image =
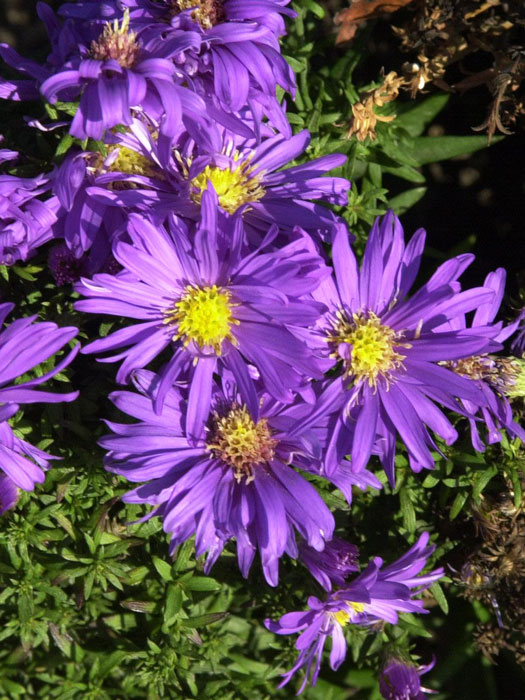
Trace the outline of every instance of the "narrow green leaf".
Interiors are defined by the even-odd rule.
[[[498,470],[497,466],[493,465],[484,470],[476,479],[474,483],[473,492],[473,497],[477,502],[481,494],[493,477],[497,476]]]
[[[192,576],[184,585],[185,589],[196,591],[216,591],[221,589],[221,586],[218,582],[211,578],[198,576]]]
[[[444,93],[438,93],[431,96],[421,102],[414,102],[402,104],[397,107],[397,117],[394,123],[403,127],[413,138],[421,135],[428,124],[433,121],[436,117],[446,105],[451,95]]]
[[[435,137],[416,137],[412,142],[411,156],[419,166],[440,161],[448,160],[455,157],[472,153],[488,147],[486,136],[437,136]],[[492,140],[491,146],[500,141],[503,137],[494,136]]]
[[[460,513],[468,498],[468,494],[466,491],[462,491],[457,494],[452,505],[449,516],[451,520],[455,519],[459,513]]]
[[[430,589],[434,596],[437,602],[444,614],[448,614],[449,610],[448,602],[446,598],[442,588],[438,582],[434,582],[430,587]]]
[[[155,556],[153,558],[153,563],[157,571],[163,580],[166,582],[172,581],[171,565],[165,561]]]
[[[180,621],[181,626],[185,627],[196,628],[209,625],[219,621],[223,619],[230,614],[227,612],[220,612],[216,613],[210,613],[186,619]]]
[[[428,188],[424,187],[417,187],[406,191],[394,197],[389,201],[390,207],[394,210],[395,214],[400,215],[404,213],[421,199],[425,194]]]
[[[399,495],[401,511],[405,528],[406,528],[409,533],[415,532],[416,524],[416,516],[413,504],[412,504],[409,488],[405,486],[400,489]]]

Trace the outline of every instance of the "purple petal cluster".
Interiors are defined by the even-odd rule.
[[[383,568],[383,560],[376,556],[357,578],[327,596],[324,602],[312,595],[308,600],[309,611],[286,613],[279,621],[265,620],[267,628],[277,634],[284,635],[300,633],[296,643],[299,653],[296,663],[284,676],[281,687],[287,684],[296,672],[304,667],[305,677],[298,693],[303,691],[308,681],[315,685],[319,674],[323,649],[328,638],[331,637],[330,667],[335,671],[345,659],[347,648],[343,628],[348,624],[370,627],[380,622],[396,623],[401,612],[426,613],[421,600],[413,597],[444,575],[443,569],[437,569],[425,575],[419,575],[435,547],[428,546],[429,534],[424,532],[413,547],[391,565]]]
[[[43,483],[50,460],[57,458],[33,446],[15,435],[7,421],[17,413],[21,405],[41,402],[52,403],[75,400],[79,392],[60,394],[35,389],[57,374],[73,360],[79,349],[78,345],[72,350],[50,371],[33,379],[15,384],[15,380],[55,354],[67,343],[75,337],[78,331],[75,327],[60,328],[49,322],[34,323],[35,316],[14,321],[0,333],[0,449],[2,474],[0,478],[0,513],[13,506],[17,499],[17,488],[32,492],[36,483]],[[0,304],[0,324],[14,308],[13,303]]]
[[[164,530],[171,534],[171,550],[195,534],[196,555],[207,553],[205,571],[209,570],[228,540],[235,537],[239,566],[243,576],[247,576],[255,555],[259,552],[266,581],[274,587],[278,582],[278,561],[285,551],[294,558],[298,554],[294,531],[298,531],[309,547],[322,551],[326,541],[331,539],[334,527],[333,516],[313,486],[291,466],[292,459],[299,466],[317,463],[319,456],[311,431],[301,429],[302,406],[282,404],[260,391],[250,407],[245,403],[231,375],[223,377],[222,386],[213,384],[204,430],[197,438],[193,433],[188,406],[187,390],[174,386],[166,392],[161,414],[154,412],[154,403],[160,387],[159,376],[143,370],[134,373],[134,382],[141,394],[124,391],[115,392],[110,397],[117,407],[140,422],[132,424],[107,423],[114,433],[103,438],[100,444],[108,450],[106,468],[134,482],[146,482],[124,496],[127,503],[147,503],[155,507],[150,515],[162,516]]]
[[[394,465],[397,437],[401,438],[407,449],[411,468],[415,471],[434,468],[434,459],[430,451],[438,449],[430,431],[437,434],[449,445],[457,439],[457,433],[450,421],[436,404],[460,412],[459,399],[470,401],[472,405],[480,407],[486,404],[486,397],[475,383],[443,365],[471,355],[501,349],[501,344],[497,341],[498,327],[488,322],[473,329],[438,330],[444,324],[482,305],[492,303],[494,292],[489,286],[462,291],[457,279],[474,258],[462,254],[441,265],[427,283],[411,296],[407,297],[419,269],[425,236],[424,230],[417,231],[406,247],[400,221],[390,213],[382,221],[377,220],[370,234],[360,270],[344,230],[337,231],[332,245],[335,280],[327,279],[313,294],[329,308],[320,324],[320,338],[324,345],[324,354],[342,379],[345,401],[328,444],[325,462],[327,473],[334,471],[345,455],[351,454],[351,470],[357,474],[366,466],[372,454],[377,454],[391,483],[395,480]]]
[[[19,261],[27,261],[37,248],[51,239],[53,235],[52,226],[56,223],[59,204],[56,197],[48,197],[46,201],[41,201],[38,197],[49,192],[51,187],[49,177],[42,175],[32,178],[24,178],[6,174],[0,174],[0,265],[11,265]],[[18,154],[7,149],[1,149],[0,161],[15,160]]]
[[[194,237],[181,221],[172,216],[168,229],[156,227],[139,215],[132,215],[128,232],[132,243],[116,242],[113,253],[124,269],[117,275],[98,274],[91,280],[84,280],[75,288],[89,298],[76,303],[76,309],[93,313],[105,313],[137,319],[141,322],[119,330],[86,346],[84,352],[120,351],[107,360],[124,360],[117,376],[118,381],[126,383],[134,370],[144,367],[165,349],[170,348],[172,353],[162,372],[158,403],[160,408],[165,393],[174,381],[184,377],[191,382],[188,409],[189,422],[196,437],[201,435],[209,408],[213,373],[224,367],[231,371],[242,390],[244,400],[253,407],[255,401],[253,371],[257,372],[269,393],[279,401],[290,402],[296,392],[312,377],[322,377],[323,367],[307,347],[308,333],[324,307],[308,296],[329,273],[305,233],[281,249],[265,252],[265,241],[260,249],[245,255],[243,251],[241,218],[221,222],[216,200],[211,193],[205,192],[203,200],[203,216]],[[270,241],[276,232],[270,229],[267,237]]]

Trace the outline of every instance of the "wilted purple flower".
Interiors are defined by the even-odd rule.
[[[14,434],[7,420],[16,414],[22,404],[43,402],[50,403],[73,401],[78,396],[78,392],[59,394],[35,390],[35,388],[54,376],[70,363],[78,352],[78,345],[49,372],[34,379],[13,385],[13,381],[56,353],[78,333],[77,328],[71,327],[60,328],[50,322],[33,323],[36,316],[16,320],[0,333],[0,464],[4,474],[0,486],[0,511],[3,512],[16,503],[16,488],[33,491],[35,483],[42,483],[45,477],[44,470],[48,468],[50,459],[57,458],[34,447]],[[2,323],[15,304],[5,303],[0,305],[0,323]]]
[[[196,555],[208,554],[205,570],[209,570],[230,538],[236,538],[239,566],[243,575],[247,576],[258,549],[265,576],[270,586],[278,585],[278,561],[284,552],[297,557],[294,527],[312,548],[321,549],[332,536],[334,525],[333,516],[313,487],[289,463],[319,462],[319,449],[309,431],[300,432],[295,407],[279,404],[264,393],[258,393],[252,408],[243,402],[230,376],[223,381],[223,388],[214,387],[205,431],[197,440],[192,436],[185,393],[175,385],[166,392],[162,414],[156,414],[153,403],[159,387],[159,378],[151,372],[140,370],[134,373],[134,382],[143,395],[122,391],[113,393],[110,397],[117,407],[141,422],[133,424],[107,423],[115,434],[102,438],[100,444],[110,451],[106,460],[106,468],[134,482],[147,482],[125,495],[124,500],[129,503],[146,503],[156,506],[150,516],[162,516],[164,530],[171,534],[171,550],[195,534]],[[293,438],[289,437],[288,427],[298,428]]]
[[[501,429],[505,429],[512,438],[518,437],[525,442],[525,430],[513,420],[512,408],[507,398],[525,395],[525,362],[517,358],[485,354],[473,354],[475,355],[446,363],[446,365],[459,375],[471,379],[478,387],[486,400],[481,407],[467,400],[462,401],[468,415],[471,431],[472,444],[477,451],[483,452],[485,448],[478,429],[479,419],[475,416],[480,412],[488,431],[487,442],[491,444],[501,441]],[[474,334],[477,328],[492,325],[496,332],[494,338],[496,342],[502,343],[514,333],[519,323],[519,319],[504,327],[501,321],[493,323],[502,302],[505,288],[506,274],[504,268],[500,268],[488,274],[484,282],[484,287],[494,291],[492,299],[479,305],[470,325]],[[467,330],[467,321],[464,314],[461,313],[435,331]]]
[[[241,250],[243,232],[240,218],[224,223],[218,218],[217,203],[207,191],[203,200],[203,217],[195,236],[174,216],[168,231],[136,215],[131,215],[128,233],[134,245],[118,241],[114,247],[115,256],[124,269],[116,276],[98,275],[77,285],[77,290],[89,298],[76,303],[77,310],[137,319],[141,322],[119,330],[86,346],[84,352],[121,351],[104,361],[124,360],[117,375],[118,382],[127,382],[133,370],[144,367],[165,348],[173,347],[173,354],[163,371],[157,401],[160,408],[164,394],[176,378],[192,378],[188,407],[188,431],[197,438],[201,437],[210,404],[213,373],[225,367],[233,372],[245,401],[253,408],[255,397],[252,378],[246,362],[255,365],[270,395],[284,402],[292,401],[294,392],[305,386],[309,378],[322,376],[322,367],[303,340],[323,308],[308,295],[328,272],[306,234],[282,249],[266,253],[261,248],[246,257]],[[269,242],[277,231],[269,231]]]
[[[415,279],[419,267],[425,235],[420,229],[405,248],[403,231],[399,221],[391,212],[381,221],[377,220],[370,233],[360,271],[343,228],[336,232],[332,252],[336,281],[326,280],[313,294],[330,308],[323,320],[322,330],[325,352],[342,374],[345,402],[327,448],[326,469],[328,475],[350,452],[352,471],[357,473],[364,468],[373,452],[378,453],[389,480],[393,483],[397,434],[407,447],[411,469],[418,471],[435,466],[431,451],[437,448],[427,428],[440,435],[449,445],[457,438],[456,430],[434,402],[454,410],[461,410],[457,398],[466,399],[478,406],[485,405],[486,399],[475,383],[440,365],[439,361],[451,361],[502,347],[493,339],[497,332],[492,325],[471,329],[435,332],[436,328],[445,322],[493,300],[493,289],[481,287],[462,292],[456,280],[473,259],[471,255],[460,255],[441,265],[428,282],[410,298],[406,296]]]
[[[511,345],[511,349],[516,355],[521,356],[525,353],[525,309],[522,309],[517,318],[519,324],[518,333],[514,339]]]
[[[325,547],[322,551],[315,550],[302,541],[299,545],[299,557],[317,581],[328,591],[332,591],[332,585],[343,586],[348,575],[353,572],[359,571],[358,560],[358,548],[353,544],[347,542],[335,536]]]
[[[59,204],[56,197],[51,197],[42,202],[38,197],[43,194],[47,194],[50,188],[50,181],[48,177],[42,174],[32,178],[23,178],[5,174],[0,174],[0,264],[11,265],[20,260],[26,261],[35,250],[53,237],[52,227],[56,220]]]
[[[381,621],[396,624],[399,612],[409,612],[426,613],[421,600],[413,600],[415,596],[444,574],[443,569],[437,569],[423,576],[418,576],[435,547],[428,545],[429,533],[423,533],[415,545],[397,561],[383,569],[383,560],[376,556],[364,571],[350,584],[328,595],[324,603],[314,596],[308,599],[309,611],[287,613],[277,622],[267,619],[264,625],[273,632],[282,635],[301,632],[296,644],[299,654],[297,661],[291,670],[286,673],[280,687],[284,686],[300,668],[305,667],[305,678],[298,693],[303,691],[310,677],[311,684],[316,684],[320,668],[322,652],[327,638],[331,636],[332,646],[330,657],[330,666],[335,671],[346,657],[346,642],[343,629],[348,623],[363,626],[369,626]]]
[[[433,661],[428,665],[416,667],[411,661],[405,661],[401,658],[391,657],[381,670],[379,685],[381,694],[385,700],[426,700],[427,696],[426,693],[432,693],[432,691],[421,688],[420,676],[426,673],[434,667],[436,661]]]

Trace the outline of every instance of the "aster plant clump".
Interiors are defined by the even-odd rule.
[[[406,238],[398,215],[418,199],[413,193],[387,197],[382,172],[417,183],[434,147],[420,135],[439,110],[432,101],[405,105],[400,114],[375,112],[372,130],[347,128],[360,94],[374,95],[374,110],[389,109],[400,96],[391,71],[379,87],[354,85],[353,71],[366,54],[364,45],[336,58],[332,36],[315,42],[324,8],[309,0],[80,0],[36,5],[51,46],[37,60],[3,42],[0,107],[10,113],[0,151],[0,322],[17,306],[17,318],[0,332],[0,572],[6,617],[1,633],[0,692],[7,697],[259,698],[292,696],[402,700],[422,700],[447,680],[446,624],[452,583],[467,588],[481,624],[475,640],[488,659],[495,646],[520,652],[521,611],[504,606],[520,598],[520,571],[524,370],[522,313],[507,321],[504,268],[477,277],[475,256],[461,248],[441,254],[426,248],[423,228]],[[500,630],[515,623],[513,634],[486,632],[491,614]],[[427,159],[417,160],[416,138]],[[427,689],[419,677],[430,671]]]

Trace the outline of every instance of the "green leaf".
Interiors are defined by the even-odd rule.
[[[412,157],[419,166],[440,161],[444,161],[458,156],[470,154],[474,152],[488,147],[486,136],[437,136],[435,137],[417,137],[412,141],[410,153]],[[496,136],[492,138],[491,146],[504,138]]]
[[[183,600],[183,596],[181,588],[173,584],[171,584],[168,588],[164,610],[164,623],[166,627],[169,627],[178,617],[182,607]]]
[[[474,483],[473,492],[473,498],[477,501],[479,501],[480,496],[483,491],[491,480],[497,475],[498,471],[497,466],[493,465],[484,470],[476,479]]]
[[[180,621],[181,626],[186,627],[195,628],[209,625],[219,621],[223,619],[230,614],[227,612],[219,612],[217,613],[209,613],[194,617],[183,620]]]
[[[433,121],[436,117],[446,105],[451,95],[444,93],[438,93],[431,96],[421,102],[414,102],[402,104],[397,107],[397,116],[395,121],[395,125],[402,126],[413,138],[421,135],[428,124]]]
[[[403,486],[399,492],[400,506],[404,525],[409,533],[414,533],[416,528],[416,514],[411,500],[410,491],[407,486]]]
[[[468,493],[465,491],[460,491],[456,496],[451,507],[449,516],[450,520],[455,519],[459,513],[460,513],[468,498]]]
[[[448,614],[449,610],[448,602],[445,596],[442,588],[438,582],[435,582],[429,587],[442,611],[446,614]]]
[[[166,583],[172,581],[171,565],[165,561],[155,556],[153,558],[153,563],[157,571],[161,577]]]
[[[71,147],[75,141],[69,132],[63,135],[57,146],[55,153],[55,156],[60,156],[66,153]]]
[[[406,191],[392,198],[389,202],[390,206],[394,211],[396,215],[401,215],[415,204],[425,195],[427,188],[425,187],[417,187]]]
[[[211,578],[198,576],[194,576],[184,583],[184,586],[186,589],[196,591],[216,591],[221,589],[221,586],[218,582]]]

